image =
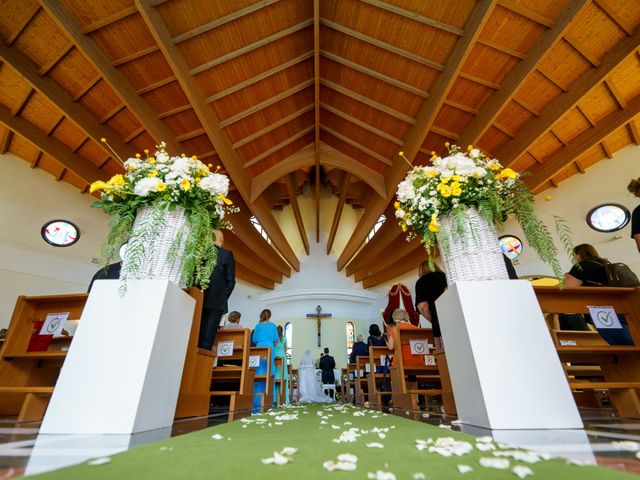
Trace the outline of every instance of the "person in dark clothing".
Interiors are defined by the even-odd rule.
[[[87,293],[90,293],[94,283],[97,280],[115,279],[119,279],[122,263],[121,261],[116,263],[110,264],[103,268],[97,271],[93,277],[88,287]]]
[[[349,358],[349,363],[356,363],[356,357],[361,356],[368,356],[368,345],[363,342],[364,338],[362,334],[357,334],[357,341],[353,344],[352,351]]]
[[[419,271],[421,277],[416,281],[415,291],[416,297],[415,302],[417,310],[428,320],[431,322],[436,348],[443,348],[443,344],[441,334],[438,318],[435,306],[435,302],[447,287],[446,275],[436,265],[436,271],[431,271],[427,260],[421,264]]]
[[[379,326],[376,324],[371,324],[369,328],[369,336],[367,342],[367,346],[386,346],[386,342],[383,335],[380,330]]]
[[[518,276],[516,271],[511,260],[508,256],[503,253],[503,258],[507,271],[509,279],[513,279],[517,280]]]
[[[228,311],[228,300],[235,286],[235,264],[232,252],[222,247],[224,240],[222,232],[218,230],[214,230],[217,253],[217,262],[210,278],[210,283],[208,287],[204,292],[203,305],[199,338],[198,347],[210,350],[212,349],[216,332],[220,323],[222,315]]]
[[[631,218],[631,237],[635,240],[638,252],[640,252],[640,205],[633,210]],[[640,176],[639,178],[631,180],[628,186],[628,191],[637,197],[640,197]]]
[[[605,265],[607,260],[600,257],[597,251],[592,245],[586,244],[582,244],[574,247],[574,255],[577,262],[565,276],[565,284],[567,287],[584,286],[596,286],[600,287],[609,285],[607,271]],[[607,329],[601,328],[597,330],[601,337],[611,345],[634,345],[628,326],[623,315],[618,315],[622,328],[618,329]],[[584,322],[593,323],[589,315],[584,315]],[[574,317],[572,326],[581,327],[580,323]],[[560,319],[562,328],[562,321],[563,319],[561,314]],[[581,314],[574,314],[570,317],[573,317]],[[587,329],[585,324],[584,329]]]
[[[322,372],[322,384],[334,384],[335,382],[334,368],[336,366],[334,358],[329,354],[329,349],[324,347],[324,355],[320,358],[319,363],[319,367]]]

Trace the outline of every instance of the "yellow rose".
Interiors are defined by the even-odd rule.
[[[505,168],[495,177],[498,179],[508,178],[513,179],[517,178],[517,176],[516,172],[509,168]]]
[[[397,201],[395,202],[394,203],[394,207],[396,210],[400,209],[400,203],[401,202]]]
[[[450,178],[456,182],[460,181],[462,178],[462,176],[455,174]]]
[[[196,177],[195,179],[195,183],[197,184],[200,183],[201,179],[200,177]]]
[[[158,172],[158,171],[154,169],[155,170],[153,170],[147,175],[149,178],[153,178],[157,176]]]
[[[450,186],[445,185],[444,184],[440,190],[440,194],[444,197],[446,198],[451,196],[452,192],[452,190]]]
[[[462,192],[461,188],[452,188],[451,193],[454,196],[459,197],[462,193]]]
[[[104,190],[109,188],[109,186],[106,182],[102,181],[96,181],[91,184],[90,189],[90,193],[92,193],[97,190]]]
[[[109,180],[108,184],[114,186],[118,186],[120,187],[125,185],[125,182],[122,174],[118,174],[114,176]]]
[[[428,228],[431,232],[435,233],[439,231],[439,227],[437,224],[431,223],[430,223],[428,227]]]
[[[435,177],[437,174],[437,172],[433,170],[429,170],[431,171],[427,171],[426,174],[427,177]]]
[[[191,182],[187,179],[186,178],[182,180],[180,184],[182,189],[185,191],[188,191],[191,187]]]
[[[452,177],[445,177],[441,179],[441,183],[444,184],[449,183],[447,182],[451,181]]]
[[[159,182],[156,186],[156,190],[159,192],[163,192],[165,191],[167,187],[165,183],[161,182]]]

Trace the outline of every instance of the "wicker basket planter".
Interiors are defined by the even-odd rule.
[[[167,279],[183,287],[183,254],[186,242],[191,232],[183,208],[179,207],[162,212],[162,218],[158,219],[157,211],[148,206],[143,206],[138,209],[127,249],[127,254],[123,260],[120,276],[120,280],[139,279]],[[154,226],[152,235],[149,228],[150,224]],[[176,242],[180,235],[179,243]]]
[[[451,286],[458,281],[475,281],[509,279],[508,275],[495,230],[492,225],[488,224],[472,206],[467,211],[463,228],[457,228],[451,216],[441,217],[439,238],[444,238],[444,241],[439,241],[439,248],[448,285]]]

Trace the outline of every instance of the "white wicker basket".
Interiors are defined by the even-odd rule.
[[[462,235],[457,231],[454,220],[449,216],[440,219],[440,231],[438,236],[445,235],[448,239],[448,252],[440,244],[439,248],[448,285],[452,286],[456,281],[475,281],[508,279],[508,275],[495,230],[492,225],[488,224],[480,215],[474,207],[468,209]]]
[[[157,236],[150,238],[136,236],[144,224],[154,219],[154,212],[150,207],[144,206],[138,210],[132,229],[132,234],[128,243],[127,252],[122,264],[120,280],[137,279],[167,279],[179,285],[184,286],[182,275],[183,262],[182,258],[187,239],[191,232],[186,220],[185,212],[182,207],[177,207],[171,211],[167,210],[163,211],[164,226],[157,231]],[[130,262],[132,250],[143,248],[144,253],[140,262],[140,268],[136,269]],[[169,258],[170,249],[182,229],[182,237],[174,259]]]

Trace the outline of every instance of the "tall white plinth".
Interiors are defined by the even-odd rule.
[[[447,290],[436,302],[459,420],[463,423],[491,429],[561,429],[584,428],[546,324],[532,287],[528,281],[500,280],[477,282],[458,282]]]
[[[63,366],[40,430],[40,434],[129,434],[172,426],[195,304],[195,300],[174,284],[166,280],[128,280],[126,296],[120,297],[118,293],[119,280],[104,280],[95,282]]]

